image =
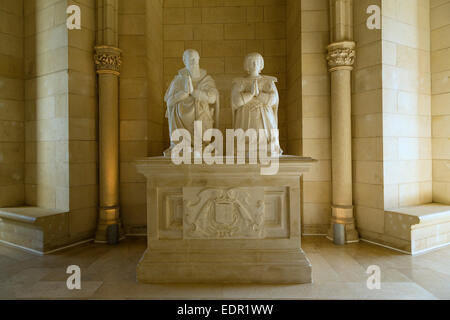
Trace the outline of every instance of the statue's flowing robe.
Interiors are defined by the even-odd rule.
[[[278,129],[278,118],[279,96],[276,84],[277,78],[268,76],[261,76],[257,78],[247,77],[249,78],[238,78],[233,81],[232,95],[231,99],[233,120],[234,129],[242,129],[245,131],[249,129],[256,129],[259,134],[259,129],[265,130],[265,134],[268,139],[268,143],[272,144],[272,150],[281,156],[282,152],[279,142],[279,137],[272,137],[272,129]],[[259,96],[250,99],[253,84],[256,79],[260,92]]]
[[[218,128],[219,123],[219,93],[216,87],[215,82],[211,76],[209,76],[205,70],[201,70],[199,79],[192,79],[194,90],[198,90],[200,94],[198,98],[194,98],[192,95],[186,96],[189,73],[188,69],[182,69],[172,82],[165,95],[165,101],[167,105],[166,117],[169,121],[169,130],[171,135],[176,129],[185,129],[189,131],[193,142],[194,132],[194,121],[202,121],[203,132],[214,127]],[[174,147],[172,143],[170,150]]]

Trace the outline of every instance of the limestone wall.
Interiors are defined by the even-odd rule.
[[[280,124],[280,138],[283,150],[287,150],[286,109],[286,0],[251,0],[243,1],[227,0],[223,1],[215,0],[164,0],[164,80],[166,89],[179,69],[183,68],[182,57],[183,51],[190,48],[198,50],[201,56],[201,66],[214,76],[221,95],[221,129],[231,128],[232,122],[230,104],[230,91],[233,78],[245,75],[243,68],[244,57],[247,53],[256,52],[263,54],[265,61],[265,68],[263,73],[277,77],[280,96],[279,120]]]
[[[433,158],[433,201],[446,204],[450,204],[450,83],[449,79],[450,75],[450,0],[431,0],[431,44],[432,92],[432,116]]]
[[[26,204],[48,208],[68,209],[69,201],[67,189],[69,188],[69,173],[68,164],[64,160],[69,152],[67,142],[69,134],[68,123],[68,96],[69,92],[68,83],[68,34],[66,24],[66,16],[67,0],[49,2],[48,0],[24,1],[25,39],[25,98],[26,142]]]
[[[149,155],[149,111],[147,70],[146,5],[146,0],[129,1],[121,0],[119,4],[119,47],[123,50],[120,83],[120,190],[121,212],[127,233],[146,233],[134,229],[138,226],[145,226],[146,202],[145,179],[136,172],[133,161]]]
[[[358,228],[370,231],[384,233],[384,215],[383,142],[383,124],[382,120],[383,102],[382,61],[382,30],[368,30],[366,23],[368,16],[366,12],[369,5],[373,4],[381,7],[381,0],[377,1],[362,0],[354,2],[354,38],[357,45],[356,51],[357,55],[353,75],[352,133],[353,137],[352,153],[353,161],[353,184],[355,212]]]
[[[430,37],[430,2],[426,0],[396,0],[394,1],[383,1],[383,117],[383,147],[385,198],[385,208],[394,208],[428,203],[432,201],[431,111]]]
[[[23,69],[23,0],[16,1],[0,1],[0,207],[21,205],[24,201],[24,161],[25,157],[24,132],[24,105],[23,96],[24,92]]]
[[[295,0],[287,0],[287,18],[286,22],[287,36],[287,87],[288,91],[287,100],[287,114],[288,142],[288,150],[285,150],[286,153],[294,155],[302,155],[302,125],[301,121],[302,115],[302,65],[301,52],[302,48],[301,31],[301,1]]]
[[[145,234],[146,218],[146,182],[144,177],[137,172],[133,160],[149,156],[161,156],[168,142],[168,134],[164,134],[165,114],[165,107],[163,101],[163,81],[162,0],[136,0],[132,1],[120,0],[119,5],[119,46],[123,51],[123,62],[120,81],[120,186],[121,210],[126,232],[133,234]]]
[[[69,235],[74,240],[91,238],[96,230],[98,193],[97,168],[98,158],[96,73],[93,61],[93,50],[95,43],[96,18],[95,13],[95,1],[50,1],[38,0],[25,2],[24,10],[25,18],[25,106],[26,134],[25,139],[26,149],[25,156],[26,166],[25,205],[69,211]],[[66,9],[71,4],[80,5],[82,12],[82,29],[68,31],[66,24]]]
[[[93,60],[96,32],[96,0],[73,0],[68,4],[77,4],[81,9],[82,14],[81,25],[81,30],[73,30],[68,32],[68,72],[69,76],[68,89],[68,105],[66,117],[68,121],[68,138],[66,142],[60,144],[65,147],[67,143],[68,154],[57,153],[59,161],[68,167],[69,180],[68,189],[64,189],[69,200],[70,218],[70,234],[79,238],[91,238],[95,231],[98,212],[98,130],[97,126],[98,120],[98,105],[95,68]]]
[[[167,124],[167,120],[165,117],[166,108],[163,99],[164,94],[163,61],[163,0],[146,0],[146,41],[147,47],[146,51],[147,63],[148,96],[149,142],[149,156],[160,156],[169,144],[169,138],[168,131],[163,131]]]
[[[298,128],[301,128],[302,150],[302,155],[312,157],[320,161],[304,176],[304,185],[305,189],[302,227],[305,234],[326,234],[329,226],[331,213],[331,130],[330,107],[330,79],[326,62],[327,48],[330,40],[329,25],[329,0],[301,0],[301,56],[302,88],[301,115],[297,115],[298,123],[290,123],[289,139],[299,138]]]
[[[431,125],[430,10],[430,0],[391,0],[369,1],[363,0],[357,2],[354,9],[355,29],[355,40],[357,44],[357,56],[354,75],[353,96],[353,157],[354,193],[358,230],[363,238],[383,242],[388,237],[398,238],[386,218],[385,210],[428,203],[432,202],[432,158]],[[373,4],[380,6],[382,10],[382,30],[369,30],[366,25],[367,16],[366,8]]]

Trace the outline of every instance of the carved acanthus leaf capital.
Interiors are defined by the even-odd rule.
[[[120,75],[120,67],[122,63],[121,56],[121,50],[117,48],[109,46],[98,46],[94,48],[96,52],[94,56],[94,61],[97,69],[97,73],[101,74],[110,73],[108,74]]]
[[[355,43],[351,41],[346,41],[344,42],[334,43],[328,46],[328,54],[327,59],[329,67],[330,72],[342,69],[353,69],[353,65],[355,60],[356,54],[355,47]]]

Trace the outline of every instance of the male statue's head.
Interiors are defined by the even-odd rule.
[[[200,67],[199,65],[200,57],[199,53],[197,51],[193,49],[189,49],[184,52],[183,57],[183,61],[185,66],[191,73],[194,72],[198,71]]]
[[[264,60],[261,54],[257,53],[251,53],[246,56],[244,63],[244,67],[245,71],[249,73],[252,76],[258,76],[264,68]]]

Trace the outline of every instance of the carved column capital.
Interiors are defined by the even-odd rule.
[[[95,46],[95,52],[94,59],[98,75],[99,74],[113,74],[119,77],[120,73],[120,67],[122,63],[121,56],[121,50],[115,47],[109,46]]]
[[[355,42],[351,41],[344,41],[342,42],[333,43],[328,46],[328,54],[327,59],[329,67],[329,71],[331,72],[339,70],[353,70],[353,65],[355,60],[356,54],[355,48],[356,46]]]

